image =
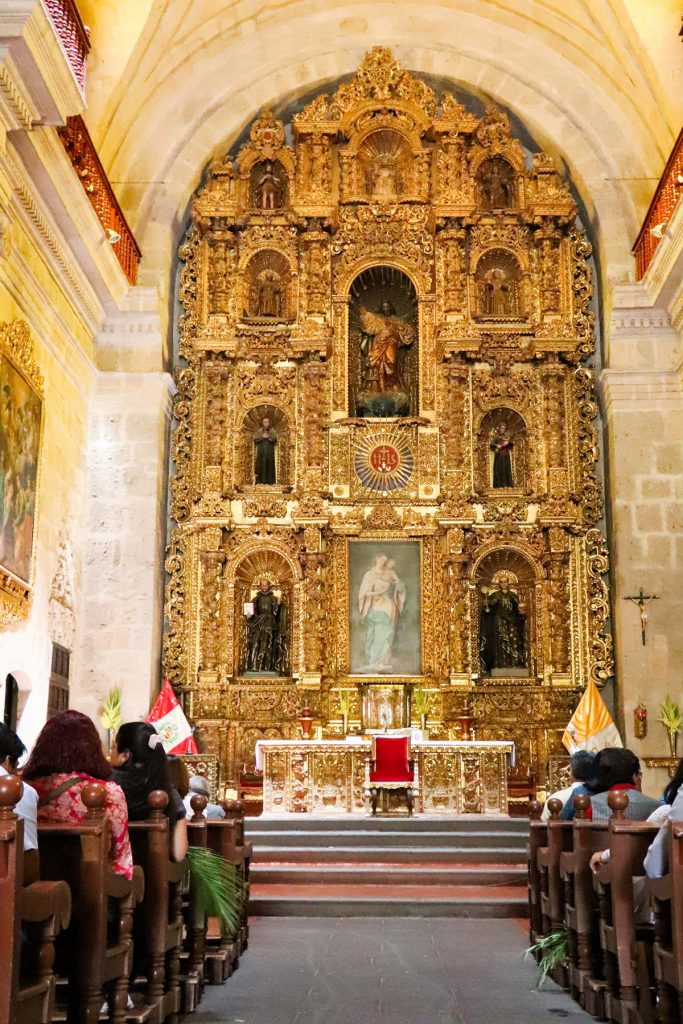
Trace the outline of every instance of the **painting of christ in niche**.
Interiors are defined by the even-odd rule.
[[[37,474],[41,419],[41,401],[26,381],[5,356],[0,356],[0,564],[25,583],[29,583],[35,519]]]
[[[407,276],[395,268],[379,266],[370,268],[357,277],[351,288],[349,316],[349,368],[350,414],[361,417],[402,417],[418,414],[418,333],[417,300],[414,287]]]
[[[351,541],[349,545],[350,672],[361,675],[419,675],[421,670],[420,567],[420,545],[418,541]]]

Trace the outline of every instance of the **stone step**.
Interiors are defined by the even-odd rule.
[[[478,847],[497,848],[505,847],[524,850],[526,836],[516,832],[488,831],[481,830],[452,833],[424,829],[420,831],[398,831],[390,833],[368,830],[335,830],[317,831],[308,829],[304,831],[272,830],[259,836],[250,832],[249,837],[256,847],[266,844],[270,847],[304,847],[308,849],[320,848],[375,847],[422,849],[428,848],[445,849]]]
[[[251,890],[250,913],[257,916],[350,917],[368,916],[385,917],[454,917],[487,918],[522,917],[527,913],[527,891],[521,887],[506,889],[504,894],[488,886],[447,886],[439,887],[409,886],[394,886],[389,892],[382,886],[337,885],[323,886],[290,885],[272,886],[253,884]]]
[[[257,863],[278,861],[296,863],[309,863],[313,861],[321,863],[349,862],[368,863],[401,863],[442,862],[446,861],[459,862],[518,864],[526,863],[526,852],[523,846],[477,846],[465,847],[453,845],[430,848],[416,845],[410,847],[370,846],[343,846],[317,847],[269,845],[259,841],[254,846],[252,863]]]
[[[362,884],[387,886],[402,885],[432,886],[455,885],[465,886],[478,885],[502,887],[511,886],[523,887],[526,883],[526,865],[508,866],[498,864],[426,863],[405,864],[379,863],[284,863],[274,862],[253,864],[251,874],[253,882],[260,885],[325,885]]]
[[[263,816],[246,819],[247,832],[254,840],[265,833],[290,831],[299,832],[347,831],[356,832],[364,831],[393,833],[414,832],[493,832],[514,833],[521,836],[527,836],[529,827],[528,819],[503,816],[470,815],[448,816],[375,817],[354,815],[324,817],[292,814],[285,816]]]

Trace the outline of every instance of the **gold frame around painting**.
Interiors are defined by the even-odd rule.
[[[39,509],[41,456],[44,425],[44,394],[43,377],[34,357],[32,340],[28,324],[20,319],[0,324],[0,381],[4,373],[4,363],[8,364],[17,375],[21,377],[40,404],[40,420],[35,458],[34,510],[29,553],[27,560],[27,570],[24,578],[2,562],[0,553],[0,628],[8,628],[27,617],[30,609],[35,577],[36,527]],[[0,499],[0,531],[4,522],[4,487]]]

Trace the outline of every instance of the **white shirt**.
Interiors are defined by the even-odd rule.
[[[556,799],[560,800],[564,808],[575,788],[582,784],[580,781],[575,781],[571,786],[551,794],[546,801],[542,813],[541,820],[546,821],[550,819],[550,812],[548,808],[548,801],[551,799]]]
[[[31,786],[23,782],[23,791],[20,799],[14,807],[14,813],[24,821],[24,850],[38,850],[37,819],[38,793]],[[0,775],[10,775],[0,764]]]

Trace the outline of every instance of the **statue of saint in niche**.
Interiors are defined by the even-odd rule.
[[[394,561],[381,553],[375,556],[373,566],[364,574],[358,593],[359,610],[364,630],[366,664],[361,671],[369,673],[385,673],[393,671],[392,654],[398,623],[405,603],[406,586],[396,573]]]
[[[263,211],[269,211],[280,209],[282,205],[282,183],[280,177],[276,172],[272,162],[266,161],[263,172],[255,184],[255,196],[258,208]]]
[[[388,199],[395,198],[397,193],[396,184],[396,170],[393,161],[385,160],[378,162],[372,171],[372,198],[381,199]]]
[[[492,267],[483,274],[482,293],[482,311],[486,316],[501,317],[512,316],[517,313],[516,288],[516,282],[509,278],[504,269],[500,267]]]
[[[273,590],[269,581],[264,578],[259,585],[259,589],[252,601],[245,604],[244,611],[247,621],[246,658],[244,670],[248,673],[264,673],[278,675],[286,675],[287,667],[286,633],[287,629],[287,611],[285,603],[279,599]]]
[[[276,471],[275,448],[277,441],[277,436],[268,416],[261,419],[261,425],[254,437],[254,449],[255,453],[254,464],[254,480],[256,484],[272,485],[276,483]]]
[[[261,317],[276,318],[282,316],[283,295],[280,277],[274,270],[267,269],[259,276],[257,299],[257,316]]]
[[[482,585],[481,590],[484,597],[480,614],[480,659],[487,675],[496,669],[507,669],[518,670],[526,666],[525,642],[525,626],[526,616],[520,605],[518,598],[511,588],[517,582],[514,574],[505,571],[495,575],[493,589]]]
[[[483,203],[490,210],[510,208],[513,204],[513,173],[508,164],[495,160],[489,160],[483,164],[480,173],[480,183]]]
[[[506,488],[514,486],[512,463],[512,451],[514,444],[509,432],[506,422],[501,422],[494,431],[491,439],[490,448],[493,452],[493,465],[492,484],[493,488]]]
[[[410,402],[400,373],[399,354],[401,349],[410,347],[415,341],[415,329],[403,318],[397,315],[393,303],[384,299],[377,314],[360,307],[360,322],[363,334],[360,341],[363,387],[358,399],[358,415],[409,415]]]

